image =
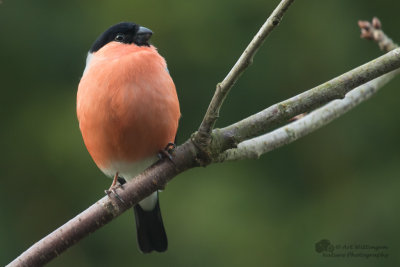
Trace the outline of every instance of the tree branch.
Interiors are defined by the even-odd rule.
[[[287,10],[294,0],[282,0],[263,25],[244,51],[236,63],[221,83],[217,84],[216,90],[197,133],[194,135],[193,141],[202,149],[207,148],[211,140],[211,136],[210,135],[215,123],[219,116],[220,109],[227,95],[232,87],[240,76],[252,62],[255,54],[264,42],[266,38],[280,22],[284,14]]]
[[[363,65],[326,83],[309,90],[290,99],[275,105],[232,125],[218,131],[219,135],[226,136],[227,132],[235,136],[235,140],[240,143],[237,148],[230,149],[220,154],[214,161],[219,162],[246,159],[251,158],[258,158],[263,154],[294,141],[318,129],[344,114],[362,102],[368,99],[387,83],[400,73],[400,68],[357,87],[351,92],[347,94],[343,100],[336,100],[329,103],[328,102],[336,98],[335,93],[340,94],[349,92],[356,85],[358,81],[363,81],[365,77],[371,78],[381,76],[375,75],[377,71],[377,65],[390,63],[383,57],[391,55],[389,53],[377,59]],[[378,18],[374,17],[371,24],[367,21],[359,21],[359,26],[362,32],[361,37],[366,39],[375,41],[381,49],[387,52],[396,49],[391,53],[398,57],[400,54],[399,46],[392,41],[381,29],[381,23]],[[295,122],[274,131],[252,139],[245,141],[255,133],[261,134],[273,126],[286,120],[296,115],[313,109],[313,105],[317,106],[322,103],[328,103],[324,106],[305,116]]]
[[[183,144],[177,147],[173,154],[172,160],[159,161],[137,177],[120,188],[115,189],[120,198],[113,194],[104,197],[77,216],[33,245],[7,266],[41,266],[48,262],[89,234],[97,230],[149,195],[156,190],[163,189],[168,182],[178,174],[188,169],[204,164],[204,150],[198,148],[198,143],[190,139]],[[389,53],[331,81],[335,81],[336,85],[325,84],[304,93],[267,109],[240,122],[222,129],[215,129],[211,136],[212,140],[206,148],[215,152],[214,162],[233,159],[234,150],[225,150],[236,147],[237,143],[265,132],[270,126],[283,121],[291,116],[306,111],[310,111],[335,98],[342,97],[352,88],[399,67],[400,63],[400,50],[397,49]],[[318,110],[305,117],[305,118],[289,125],[292,131],[297,130],[295,137],[296,139],[321,125],[313,123]],[[381,78],[379,84],[373,86],[372,81],[365,89],[371,92],[362,94],[365,99],[377,88],[400,71],[395,71]],[[281,142],[276,142],[274,147],[267,148],[263,147],[261,152],[276,148],[295,139],[286,139],[278,131],[284,131],[284,127],[269,134],[271,138],[277,136],[281,138]],[[325,116],[320,122],[326,122],[340,115],[322,112]],[[206,122],[206,132],[211,130],[217,117],[211,117],[211,123]],[[228,86],[225,95],[216,105],[216,115],[229,89]],[[331,104],[340,105],[350,99],[350,93],[344,100]],[[242,145],[250,140],[241,143],[236,151],[240,151]],[[293,1],[281,1],[287,4],[286,8]],[[261,123],[262,127],[255,126],[254,123]],[[231,82],[231,88],[238,76]],[[348,103],[348,108],[355,104]],[[242,132],[239,127],[246,127]],[[223,153],[220,160],[218,153]],[[352,97],[358,99],[357,94]],[[251,141],[257,141],[256,137]],[[283,10],[278,14],[283,14]]]
[[[316,130],[327,124],[333,120],[339,117],[362,102],[368,99],[378,91],[382,87],[400,73],[400,69],[398,69],[358,87],[347,94],[343,100],[335,100],[314,111],[302,118],[288,125],[261,136],[240,143],[236,149],[230,149],[219,155],[218,160],[219,162],[254,158],[258,158],[263,154],[282,146],[290,143]]]
[[[329,102],[335,99],[342,99],[351,90],[364,83],[400,67],[400,47],[380,57],[335,78],[323,84],[302,93],[298,95],[267,108],[262,111],[231,125],[221,129],[215,129],[213,133],[214,150],[213,159],[219,163],[222,159],[218,155],[220,151],[231,147],[231,144],[238,144],[241,142],[264,133],[273,127],[301,113],[308,112]]]

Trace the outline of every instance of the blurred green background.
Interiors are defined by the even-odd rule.
[[[400,186],[399,117],[400,81],[398,77],[370,100],[326,127],[290,145],[272,152],[257,160],[220,164],[188,171],[171,181],[161,196],[163,216],[169,238],[169,250],[162,254],[141,255],[137,249],[133,213],[129,211],[73,247],[52,262],[48,266],[400,266],[400,230],[399,193]],[[134,21],[154,30],[152,41],[167,60],[170,72],[176,84],[183,114],[180,125],[178,143],[185,141],[199,124],[213,94],[216,83],[222,80],[249,41],[276,5],[278,0],[164,1],[52,1],[4,0],[0,7],[1,136],[0,237],[0,266],[8,263],[35,242],[52,231],[100,198],[111,182],[97,168],[84,147],[78,127],[75,111],[76,90],[83,70],[87,51],[97,36],[111,25],[121,21]],[[370,19],[375,15],[382,19],[384,30],[395,40],[400,42],[399,22],[400,1],[326,0],[322,1],[296,1],[256,56],[254,63],[235,86],[223,107],[218,125],[222,127],[321,83],[382,54],[376,45],[359,38],[358,19]],[[326,259],[315,251],[315,243],[325,237],[335,244],[356,243],[388,246],[389,259]]]

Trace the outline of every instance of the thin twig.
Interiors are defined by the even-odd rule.
[[[389,51],[394,49],[398,47],[398,45],[393,42],[382,30],[382,25],[380,21],[377,17],[374,17],[371,23],[367,21],[361,21],[363,20],[358,21],[358,24],[361,30],[361,38],[362,38],[375,41],[377,43],[381,50],[385,51]]]
[[[282,0],[263,25],[244,51],[238,60],[222,82],[217,85],[216,90],[197,133],[194,138],[194,140],[199,146],[204,147],[208,146],[210,141],[210,134],[219,116],[219,112],[224,100],[232,87],[240,76],[252,62],[254,56],[263,43],[266,38],[280,22],[284,14],[294,0]]]

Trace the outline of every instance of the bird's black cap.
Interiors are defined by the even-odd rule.
[[[146,28],[134,23],[130,22],[121,22],[111,27],[101,34],[93,44],[89,52],[93,53],[97,51],[110,42],[114,41],[123,43],[127,44],[131,44],[133,43],[139,46],[149,46],[148,40],[149,40],[152,34],[152,31]]]

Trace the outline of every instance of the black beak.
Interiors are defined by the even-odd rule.
[[[149,46],[148,42],[151,37],[153,33],[151,30],[145,27],[140,26],[138,32],[137,30],[134,42],[135,43],[139,46],[140,46],[144,45]]]

